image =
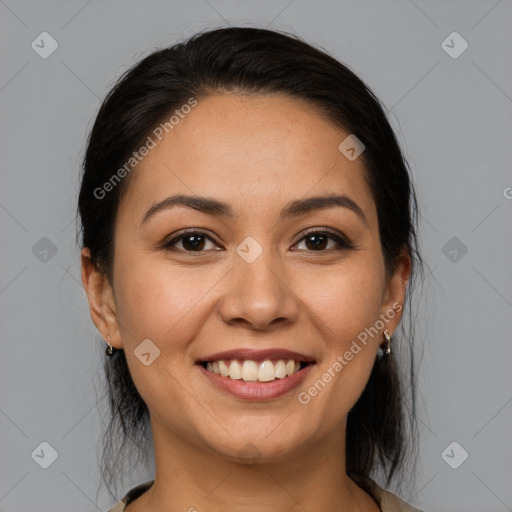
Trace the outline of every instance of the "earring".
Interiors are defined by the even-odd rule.
[[[108,335],[106,340],[104,340],[108,343],[108,347],[106,349],[106,355],[110,357],[114,354],[114,350],[115,350],[112,346],[110,342],[111,340],[110,336]]]
[[[384,355],[389,356],[391,353],[391,346],[390,348],[391,342],[391,338],[387,329],[385,329],[384,332],[383,332],[386,343],[384,349],[383,347]]]

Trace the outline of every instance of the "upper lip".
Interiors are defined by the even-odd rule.
[[[223,360],[231,360],[235,359],[242,360],[252,360],[256,362],[260,362],[269,359],[280,359],[287,360],[291,359],[295,361],[314,362],[314,358],[286,349],[279,348],[275,349],[267,349],[263,350],[247,349],[235,349],[216,353],[200,359],[196,362],[203,362]]]

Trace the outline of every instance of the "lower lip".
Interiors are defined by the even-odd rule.
[[[269,382],[260,382],[256,381],[246,382],[240,379],[232,379],[209,371],[202,366],[198,364],[200,370],[214,385],[238,398],[260,401],[278,398],[291,391],[300,385],[314,365],[310,364],[301,370],[289,376]]]

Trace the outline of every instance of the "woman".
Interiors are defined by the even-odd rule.
[[[142,447],[150,423],[155,455],[155,479],[132,488],[109,512],[190,511],[416,511],[373,479],[379,471],[387,477],[386,485],[405,474],[407,434],[414,434],[414,394],[400,374],[414,375],[414,361],[397,361],[404,348],[396,336],[414,276],[422,269],[416,234],[416,199],[405,161],[379,102],[359,78],[338,61],[292,36],[255,28],[225,28],[199,34],[184,43],[151,54],[126,73],[108,95],[97,116],[86,151],[79,205],[82,228],[82,277],[94,323],[107,343],[106,371],[112,416],[104,447],[104,474],[116,480],[112,441],[116,424],[122,428],[122,438]]]

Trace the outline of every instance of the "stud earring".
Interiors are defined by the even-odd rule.
[[[385,329],[383,333],[386,343],[384,349],[383,347],[384,355],[389,356],[391,353],[391,346],[390,348],[391,342],[391,338],[387,329]]]
[[[110,342],[111,340],[110,336],[108,335],[106,340],[104,340],[108,343],[108,347],[106,349],[106,355],[110,357],[114,354],[115,349],[112,346]]]

